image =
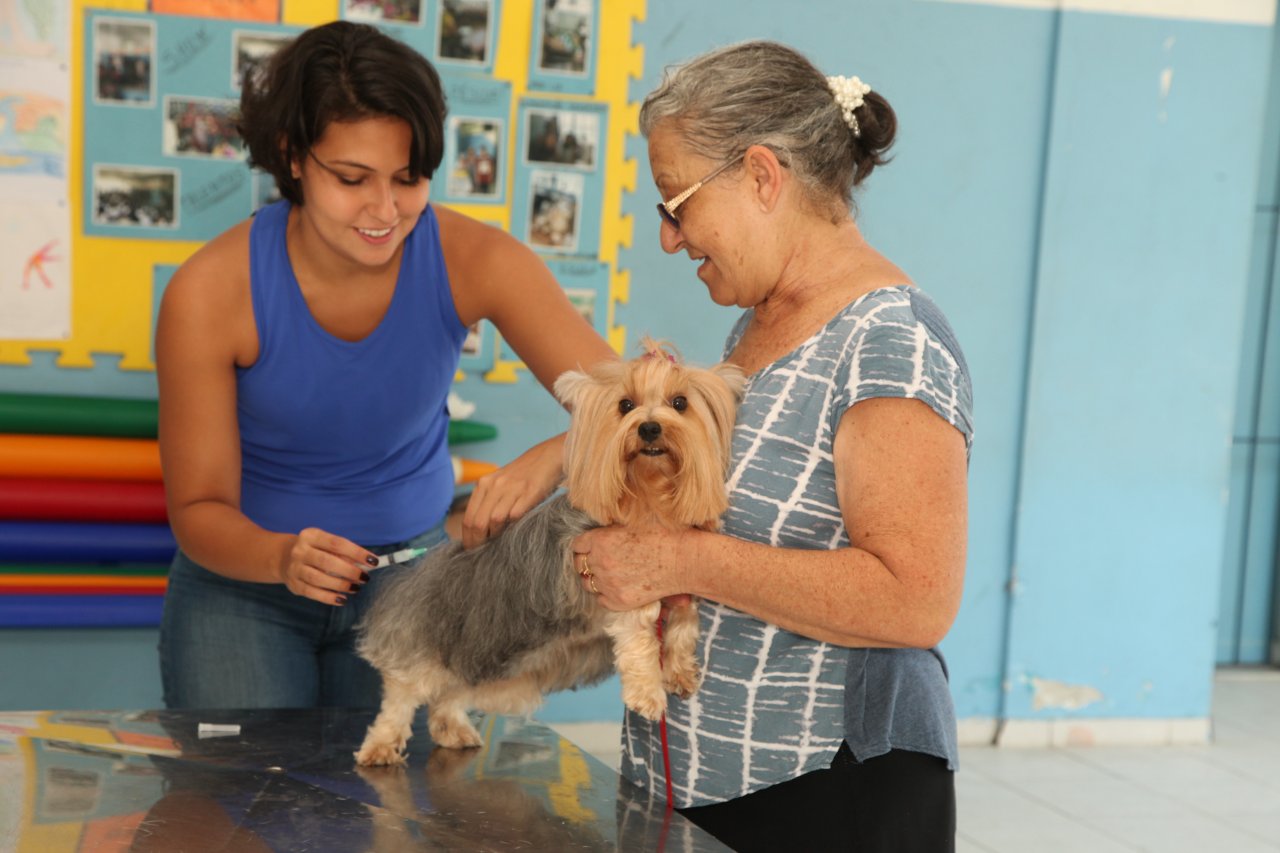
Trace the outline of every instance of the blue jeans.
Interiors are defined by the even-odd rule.
[[[284,585],[236,581],[208,571],[179,551],[171,566],[162,617],[159,647],[164,704],[168,709],[335,707],[376,708],[381,704],[381,679],[375,669],[355,654],[355,627],[380,587],[392,573],[408,570],[408,566],[394,566],[370,571],[370,581],[339,608],[292,594]],[[446,540],[442,525],[407,541],[368,548],[377,555],[409,547],[430,547]]]

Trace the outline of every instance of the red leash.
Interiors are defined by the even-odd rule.
[[[669,751],[667,733],[666,718],[664,714],[660,721],[660,731],[664,765],[665,781],[666,785],[667,807],[668,811],[672,808],[673,794],[673,788],[670,775],[670,768]]]
[[[664,766],[664,773],[668,811],[672,808],[673,796],[673,788],[671,778],[666,716],[664,712],[660,720],[660,734]],[[660,667],[663,660],[663,622],[660,617],[656,628],[659,647]]]
[[[664,811],[664,819],[655,853],[663,853],[669,830],[673,806],[673,787],[671,778],[666,716],[664,712],[659,723],[664,769],[664,776],[666,792],[666,805]],[[663,622],[660,617],[656,629],[659,646],[660,666],[663,660],[662,642],[663,638]]]

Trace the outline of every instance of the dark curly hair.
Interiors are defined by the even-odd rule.
[[[272,174],[283,197],[297,205],[303,202],[300,182],[292,176],[291,163],[303,159],[321,138],[329,124],[378,117],[404,119],[413,133],[408,167],[413,178],[431,178],[443,159],[446,101],[438,73],[426,59],[411,48],[371,26],[347,21],[336,21],[307,30],[276,52],[260,77],[248,76],[243,84],[237,128],[248,149],[250,164]]]

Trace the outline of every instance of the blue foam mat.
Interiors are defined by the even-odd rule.
[[[163,604],[163,595],[138,596],[120,595],[6,595],[0,596],[0,627],[50,628],[123,627],[154,627],[159,626]]]
[[[104,561],[127,562],[170,562],[178,547],[168,524],[22,521],[0,521],[0,562],[99,562]]]

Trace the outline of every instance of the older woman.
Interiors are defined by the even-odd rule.
[[[734,435],[730,507],[720,534],[692,530],[668,536],[612,527],[583,534],[574,547],[607,608],[626,609],[681,592],[701,597],[703,685],[688,701],[672,697],[663,727],[629,712],[623,726],[623,775],[659,794],[669,793],[685,814],[736,849],[950,850],[954,845],[955,721],[943,659],[936,649],[960,606],[965,555],[967,459],[972,437],[970,381],[962,353],[941,311],[898,267],[867,244],[850,213],[853,190],[883,163],[897,126],[891,106],[856,78],[826,77],[794,49],[754,41],[714,51],[671,71],[642,107],[641,123],[661,204],[663,250],[688,254],[714,302],[746,309],[724,346],[726,357],[749,375]]]

